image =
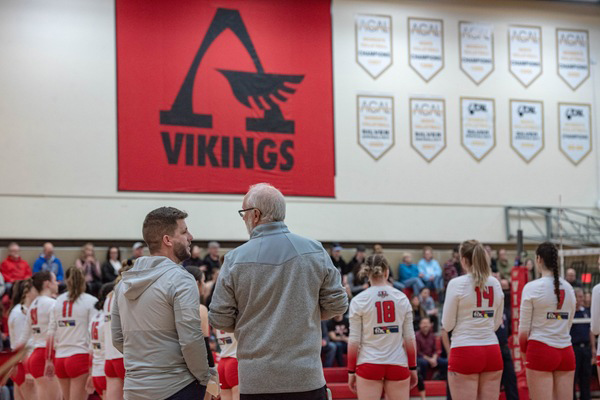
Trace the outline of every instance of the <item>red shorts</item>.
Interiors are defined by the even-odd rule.
[[[407,379],[410,377],[410,372],[408,368],[400,365],[378,364],[364,363],[357,366],[356,370],[356,374],[362,378],[369,380],[375,380],[379,381],[382,380],[399,381]]]
[[[226,357],[221,359],[218,365],[218,370],[219,378],[221,389],[231,389],[239,384],[238,375],[238,360],[233,357]]]
[[[574,371],[576,366],[574,352],[572,346],[569,346],[561,349],[552,347],[535,340],[530,340],[527,345],[526,360],[525,365],[527,369],[549,372],[556,371]]]
[[[17,364],[13,373],[11,376],[12,381],[18,386],[22,385],[24,383],[26,374],[28,373],[26,366],[26,361]]]
[[[123,358],[117,358],[119,359],[105,360],[105,376],[109,378],[118,378],[124,381],[125,375],[125,370],[124,365]]]
[[[99,394],[102,395],[104,391],[105,391],[107,386],[106,383],[106,378],[103,376],[95,376],[92,378],[95,391]]]
[[[35,379],[42,377],[44,374],[46,360],[45,356],[46,348],[36,348],[32,353],[27,361],[26,369],[33,377]]]
[[[596,365],[599,366],[600,366],[600,355],[598,355],[596,359]]]
[[[476,346],[468,346],[452,348],[450,352],[448,370],[462,374],[477,374],[485,372],[503,371],[503,361],[500,347],[497,343],[496,345]]]
[[[72,379],[88,373],[90,369],[90,354],[77,354],[63,358],[55,358],[54,363],[56,376],[60,379]]]

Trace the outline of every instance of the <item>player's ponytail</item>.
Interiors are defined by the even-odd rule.
[[[547,269],[552,271],[554,280],[554,291],[556,295],[557,299],[557,303],[560,304],[559,274],[558,251],[556,247],[553,243],[549,242],[545,242],[540,244],[536,250],[536,255],[542,259],[544,265]]]
[[[83,274],[79,268],[75,267],[69,267],[66,272],[66,282],[68,293],[69,301],[74,302],[84,293],[86,289],[86,285],[85,278]]]
[[[461,259],[465,257],[470,267],[470,272],[473,278],[476,287],[480,288],[480,290],[484,290],[488,279],[491,274],[490,262],[489,257],[482,244],[476,240],[468,240],[461,243],[459,251]]]
[[[387,259],[383,255],[379,254],[375,254],[368,257],[367,258],[362,266],[358,276],[360,280],[366,277],[378,279],[384,277],[385,271],[389,271],[390,268]]]

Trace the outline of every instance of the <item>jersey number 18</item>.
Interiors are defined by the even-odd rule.
[[[395,305],[393,301],[385,301],[381,302],[379,301],[375,303],[377,311],[377,323],[380,324],[383,322],[388,323],[395,321]]]

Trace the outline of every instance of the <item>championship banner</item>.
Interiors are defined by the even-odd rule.
[[[508,27],[509,55],[509,65],[510,71],[513,75],[524,87],[528,87],[531,83],[541,75],[543,69],[542,58],[542,32],[541,27],[531,26],[522,26],[514,25]]]
[[[413,98],[409,99],[410,107],[411,145],[427,162],[431,162],[446,146],[445,117],[445,101],[442,99],[428,99]]]
[[[394,134],[394,116],[393,97],[383,96],[368,96],[358,95],[357,100],[358,132],[358,141],[360,146],[372,157],[376,160],[380,159],[395,143]]]
[[[520,157],[528,164],[544,147],[544,124],[543,101],[510,100],[511,124],[511,146]]]
[[[557,69],[559,75],[571,89],[575,90],[590,76],[589,33],[587,30],[561,29],[556,29]]]
[[[310,0],[301,2],[223,0],[168,2],[157,0],[116,0],[117,97],[118,125],[118,190],[130,191],[213,193],[245,193],[249,185],[259,182],[270,182],[287,195],[334,197],[334,163],[331,25],[330,0]]]
[[[461,97],[461,142],[463,146],[475,160],[480,161],[495,147],[495,103],[493,99],[475,98],[469,98]]]
[[[409,65],[426,83],[444,68],[444,48],[443,43],[444,39],[443,28],[443,20],[436,19],[408,18],[409,54]]]
[[[559,103],[559,146],[564,155],[575,165],[579,164],[591,151],[592,146],[591,131],[591,108],[590,104]]]
[[[494,69],[493,27],[490,25],[478,23],[464,22],[460,21],[459,25],[460,61],[460,68],[474,83],[478,85],[490,75]]]
[[[373,79],[377,79],[384,71],[392,65],[392,20],[391,16],[381,15],[358,14],[355,19],[356,39],[356,58],[357,62]]]

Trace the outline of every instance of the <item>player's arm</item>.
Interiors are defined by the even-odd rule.
[[[446,297],[443,308],[442,321],[442,326],[447,332],[451,332],[454,328],[456,326],[456,322],[458,310],[459,295],[458,292],[457,279],[449,280],[448,286],[446,292]]]
[[[571,300],[570,302],[571,306],[571,308],[569,311],[569,323],[568,321],[569,330],[572,326],[575,312],[576,312],[576,299],[573,288],[571,287],[572,288],[568,288],[565,294],[565,296],[569,296]]]
[[[527,348],[527,343],[529,335],[531,328],[532,320],[533,306],[531,292],[531,285],[526,285],[523,290],[519,316],[519,333],[518,335],[521,352],[525,355]]]
[[[600,335],[600,283],[594,287],[592,292],[591,311],[591,332],[595,335]]]
[[[348,383],[350,390],[356,393],[356,378],[355,373],[362,333],[362,316],[359,314],[357,301],[353,301],[350,306],[349,331],[348,349],[347,353],[348,359],[347,364],[348,375],[349,373]]]
[[[503,323],[504,309],[504,294],[500,285],[501,284],[497,284],[495,290],[499,293],[497,301],[496,308],[494,316],[494,331],[497,331]]]
[[[55,336],[57,327],[56,306],[56,301],[50,309],[50,316],[48,329],[46,341],[45,356],[45,364],[44,375],[50,378],[54,376],[54,356]]]
[[[340,273],[335,267],[324,248],[321,256],[325,267],[325,275],[319,293],[319,300],[322,320],[327,320],[332,318],[337,315],[341,315],[345,313],[348,308],[348,296],[344,287],[342,286]]]
[[[111,302],[111,324],[110,328],[112,333],[112,341],[113,345],[119,352],[123,353],[123,347],[124,339],[120,317],[120,314],[118,304],[118,299],[117,290],[120,285],[116,285],[112,293],[112,300],[106,300]]]
[[[410,370],[416,370],[417,362],[417,349],[414,330],[412,308],[409,306],[407,306],[407,310],[404,317],[403,328],[402,332],[404,345],[408,360],[408,365]]]
[[[215,287],[208,314],[209,324],[215,328],[228,332],[234,332],[238,308],[236,300],[227,255],[225,261],[222,267]]]

